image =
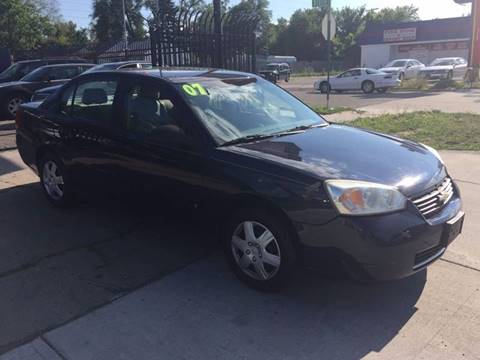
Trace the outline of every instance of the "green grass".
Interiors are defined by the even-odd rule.
[[[418,112],[393,115],[385,115],[373,118],[361,118],[349,123],[348,125],[372,130],[427,144],[437,149],[452,150],[480,150],[480,115],[464,113],[444,113],[443,112]]]
[[[332,107],[328,108],[324,106],[315,106],[314,105],[313,110],[319,114],[324,115],[329,115],[347,111],[355,111],[354,109],[347,107]]]

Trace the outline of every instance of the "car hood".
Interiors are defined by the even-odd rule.
[[[452,70],[453,68],[453,66],[445,65],[441,66],[428,66],[422,69],[424,71],[441,70]]]
[[[335,125],[330,125],[326,127],[313,129],[302,133],[246,144],[229,147],[229,150],[298,169],[322,180],[331,179],[352,179],[389,185],[398,187],[406,196],[415,196],[436,185],[446,176],[446,170],[442,162],[422,145],[393,137],[345,126]]]
[[[379,69],[379,71],[386,72],[398,72],[404,69],[405,68],[399,67],[387,67]]]

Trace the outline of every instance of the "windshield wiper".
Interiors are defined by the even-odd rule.
[[[279,133],[274,133],[273,136],[282,136],[292,134],[294,133],[306,131],[314,128],[318,128],[328,126],[328,124],[315,124],[313,125],[308,125],[298,126],[294,128],[285,131],[277,132]]]
[[[251,135],[243,137],[238,138],[224,143],[220,146],[227,146],[252,142],[254,141],[261,140],[274,137],[276,135],[254,134],[256,135]]]

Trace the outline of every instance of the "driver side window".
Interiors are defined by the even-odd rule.
[[[168,139],[169,135],[175,136],[185,134],[180,123],[178,108],[175,101],[156,84],[152,83],[140,83],[130,87],[126,92],[123,100],[125,112],[122,121],[122,127],[130,134],[134,134],[153,140],[157,140],[163,143],[173,139]]]

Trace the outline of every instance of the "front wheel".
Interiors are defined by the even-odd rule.
[[[16,115],[18,109],[21,104],[27,101],[27,96],[26,96],[22,94],[15,94],[13,95],[7,96],[4,101],[3,107],[3,111],[8,118],[10,119],[14,119]]]
[[[269,212],[252,208],[239,211],[229,222],[224,239],[224,250],[230,266],[237,277],[249,286],[262,291],[270,291],[277,290],[286,284],[295,271],[296,257],[293,242],[290,232],[284,221],[277,218]]]
[[[321,93],[325,93],[324,94],[329,92],[330,90],[330,86],[328,82],[323,82],[322,84],[321,82],[320,89]]]
[[[362,90],[365,94],[369,94],[373,92],[375,90],[375,86],[373,82],[371,81],[366,81],[362,83]]]
[[[62,161],[56,156],[50,153],[48,153],[43,156],[39,162],[39,170],[42,189],[48,201],[55,206],[60,207],[65,207],[71,204],[73,195],[72,188],[69,179]]]

